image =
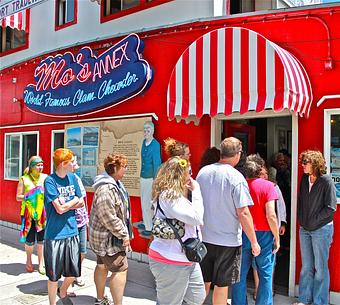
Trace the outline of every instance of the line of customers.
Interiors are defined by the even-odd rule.
[[[160,205],[168,217],[177,218],[185,223],[185,239],[196,234],[201,236],[209,251],[201,265],[187,261],[177,240],[162,240],[154,237],[149,250],[151,272],[155,275],[158,304],[177,305],[184,301],[189,304],[202,304],[213,283],[213,304],[226,304],[229,286],[233,286],[232,293],[232,305],[247,304],[245,289],[246,275],[254,255],[260,278],[256,301],[258,305],[272,304],[272,272],[274,264],[274,255],[280,247],[279,231],[274,208],[277,194],[272,183],[259,177],[265,162],[258,156],[249,156],[246,161],[247,181],[235,168],[242,153],[242,144],[237,138],[227,138],[221,142],[220,161],[201,168],[196,181],[190,175],[190,162],[180,157],[172,157],[162,165],[154,181],[152,195],[154,205]],[[126,281],[127,263],[126,252],[130,250],[131,230],[131,215],[129,197],[121,181],[127,169],[127,157],[111,153],[104,161],[105,172],[95,178],[95,191],[89,226],[89,239],[91,247],[97,255],[97,266],[95,272],[95,281],[97,292],[96,305],[112,304],[104,294],[106,275],[111,271],[110,288],[115,305],[121,304]],[[77,179],[73,172],[76,161],[72,152],[67,149],[55,150],[53,159],[56,171],[44,180],[46,219],[44,253],[50,304],[55,305],[57,293],[64,304],[72,304],[67,289],[80,274],[81,265],[78,228],[75,210],[84,207],[84,198]],[[311,223],[305,216],[322,211],[317,220],[321,223],[321,228],[326,227],[329,237],[324,245],[325,254],[302,251],[303,267],[301,273],[300,304],[324,305],[328,296],[329,282],[328,268],[323,268],[321,273],[324,278],[320,278],[319,264],[327,262],[332,235],[332,222],[335,209],[335,187],[324,173],[324,160],[321,154],[315,157],[315,152],[309,151],[300,155],[306,176],[310,176],[308,194],[317,186],[319,193],[318,200],[312,200],[307,194],[302,180],[299,198],[299,220],[302,227],[300,233],[308,236],[308,242],[313,245],[314,230],[320,229],[320,224],[304,228],[304,223]],[[26,192],[19,183],[17,195],[18,200],[26,200]],[[313,202],[312,213],[306,206],[305,200]],[[62,275],[66,278],[59,289],[58,281]],[[42,162],[41,158],[31,165],[32,169]],[[31,262],[28,258],[26,268]],[[188,192],[192,195],[189,201]]]

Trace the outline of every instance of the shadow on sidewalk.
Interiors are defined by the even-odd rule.
[[[8,264],[1,264],[0,267],[1,272],[5,273],[9,275],[17,276],[24,273],[28,273],[27,272],[25,268],[25,264],[21,263],[10,263]]]

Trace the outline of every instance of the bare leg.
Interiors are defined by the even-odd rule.
[[[205,287],[206,297],[209,295],[211,284],[211,282],[206,282],[204,283]]]
[[[47,283],[48,288],[48,292],[49,302],[50,305],[56,305],[56,298],[58,285],[58,281],[54,282],[48,280],[48,285]]]
[[[43,270],[44,266],[43,248],[43,244],[37,244],[37,252],[38,256],[39,270]]]
[[[81,277],[82,276],[78,277],[77,276],[76,281],[75,283],[79,286],[84,286],[85,284],[84,280],[83,282]],[[81,259],[81,265],[85,257],[85,253],[81,253],[80,255]]]
[[[25,245],[25,249],[27,258],[26,263],[26,269],[30,270],[31,268],[33,272],[32,256],[34,248],[34,245],[30,246],[26,244]]]
[[[110,289],[113,300],[114,305],[122,305],[123,298],[125,286],[126,284],[127,275],[127,271],[122,272],[112,273],[110,280]]]
[[[215,286],[214,288],[212,302],[213,305],[225,305],[227,304],[228,294],[228,287],[221,287]]]
[[[108,273],[108,270],[106,269],[104,264],[100,264],[100,265],[97,264],[95,269],[94,276],[94,280],[96,287],[97,295],[97,299],[100,300],[104,298],[105,288],[106,281]]]
[[[257,292],[259,284],[259,277],[256,269],[253,269],[254,282],[255,286],[253,298],[256,299]]]
[[[66,297],[67,293],[67,291],[70,286],[73,282],[75,278],[73,277],[65,277],[63,282],[61,286],[60,287],[59,292],[60,290],[60,297],[62,298]]]

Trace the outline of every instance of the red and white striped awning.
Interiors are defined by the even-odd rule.
[[[179,119],[201,118],[205,113],[213,117],[218,114],[223,114],[227,116],[235,112],[242,114],[251,111],[259,112],[269,109],[277,112],[288,109],[300,115],[308,117],[312,99],[312,91],[308,76],[303,66],[292,54],[252,30],[236,27],[226,27],[209,32],[194,41],[182,54],[172,72],[167,91],[167,109],[169,119]]]
[[[25,10],[14,14],[1,19],[1,26],[4,27],[8,26],[14,29],[22,30],[26,30],[26,10]]]

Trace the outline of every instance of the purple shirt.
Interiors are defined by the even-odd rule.
[[[88,211],[87,213],[87,208],[86,191],[81,180],[79,176],[75,174],[76,177],[81,191],[83,200],[84,200],[85,204],[84,206],[75,210],[75,214],[77,223],[77,227],[79,228],[85,225],[89,222]]]

